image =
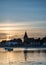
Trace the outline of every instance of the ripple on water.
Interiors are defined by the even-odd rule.
[[[8,63],[4,64],[6,63],[2,64],[4,63],[0,64],[1,65],[46,65],[46,62],[11,62],[9,63]]]

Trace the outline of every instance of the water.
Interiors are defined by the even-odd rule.
[[[14,48],[14,51],[9,52],[6,50],[2,48],[0,48],[0,65],[46,65],[46,52],[41,51],[37,52],[39,51],[27,51],[25,54],[24,50],[17,51],[19,50],[17,49],[16,51]]]

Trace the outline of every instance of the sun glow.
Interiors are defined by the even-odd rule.
[[[29,24],[27,23],[23,24],[25,23],[0,23],[0,40],[5,39],[7,40],[15,38],[23,38],[25,30],[26,31],[27,31],[29,37],[44,37],[42,36],[46,35],[46,30],[41,29],[33,27]]]
[[[6,27],[3,29],[7,31],[11,30],[11,27]]]
[[[6,40],[10,40],[14,34],[13,35],[12,31],[14,28],[13,29],[13,24],[7,23],[3,23],[5,24],[1,24],[0,27],[0,33],[4,33],[6,34],[4,36]],[[14,26],[15,26],[15,25],[14,24]],[[2,31],[3,32],[1,32],[1,31]],[[2,37],[3,39],[3,36]]]
[[[6,36],[6,40],[10,40],[13,35],[10,34]]]
[[[6,30],[7,31],[8,30],[12,30],[13,25],[11,24],[1,24],[0,26],[0,30]]]

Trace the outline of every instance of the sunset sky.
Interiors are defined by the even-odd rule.
[[[46,0],[0,0],[0,40],[5,39],[7,39],[16,37],[17,38],[18,37],[23,38],[24,32],[26,31],[27,32],[29,37],[33,37],[37,38],[38,37],[42,37],[46,36]]]

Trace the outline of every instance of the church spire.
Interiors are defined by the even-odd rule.
[[[24,37],[24,42],[27,42],[28,37],[27,32],[25,32]]]
[[[24,38],[28,38],[27,33],[26,31],[24,37]]]

